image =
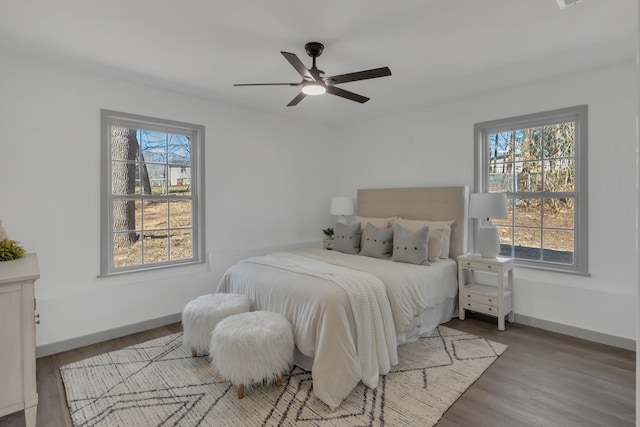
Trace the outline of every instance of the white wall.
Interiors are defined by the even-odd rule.
[[[321,228],[327,227],[330,197],[337,194],[354,196],[357,188],[427,185],[473,185],[473,123],[581,104],[589,104],[589,200],[590,278],[518,268],[516,272],[516,314],[635,340],[637,264],[634,232],[636,199],[628,193],[635,179],[635,112],[637,107],[635,64],[623,64],[492,93],[337,129],[238,109],[204,100],[16,57],[0,56],[0,215],[11,236],[40,257],[41,278],[35,283],[41,322],[37,330],[37,345],[44,346],[180,312],[185,302],[214,288],[223,271],[235,260],[276,247],[321,240]],[[103,108],[206,125],[207,250],[210,264],[99,279],[100,129],[99,109]]]
[[[586,329],[635,341],[637,269],[635,234],[636,196],[630,191],[635,181],[635,116],[637,104],[636,63],[630,62],[503,90],[342,128],[338,182],[343,193],[354,195],[358,188],[427,185],[467,185],[472,189],[474,184],[473,129],[474,123],[584,104],[589,107],[589,269],[592,277],[587,277],[519,268],[515,272],[515,314],[573,327]]]
[[[16,57],[0,56],[0,183],[0,215],[12,239],[20,241],[28,251],[38,253],[41,277],[35,284],[41,323],[37,329],[37,345],[42,346],[179,313],[186,302],[198,295],[213,291],[223,271],[235,260],[274,247],[322,239],[321,231],[329,219],[329,201],[335,190],[331,144],[335,139],[335,131],[329,128],[216,104],[209,101]],[[206,245],[210,264],[98,279],[100,252],[100,108],[200,124],[206,126]]]

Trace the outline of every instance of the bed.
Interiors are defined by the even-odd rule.
[[[312,248],[251,258],[240,262],[229,268],[220,281],[217,292],[231,292],[249,295],[253,309],[282,313],[292,323],[296,347],[295,364],[312,372],[314,395],[334,410],[360,381],[374,389],[380,376],[388,373],[391,366],[397,363],[397,347],[431,333],[438,324],[448,321],[456,313],[457,275],[456,257],[466,252],[468,219],[467,215],[468,187],[419,187],[389,189],[358,189],[356,215],[361,218],[402,218],[408,220],[451,221],[448,258],[434,260],[427,265],[418,265],[391,260]]]

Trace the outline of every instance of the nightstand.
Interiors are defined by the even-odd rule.
[[[513,258],[499,257],[492,259],[479,257],[471,255],[463,255],[458,257],[459,308],[459,320],[465,320],[465,309],[497,317],[498,321],[498,330],[505,331],[505,316],[508,316],[509,322],[514,323],[513,300],[513,272],[514,262]],[[477,284],[475,280],[475,272],[488,273],[495,278],[498,286]],[[505,287],[504,278],[507,273],[507,282]]]
[[[332,250],[333,248],[334,240],[332,239],[324,239],[323,241],[323,245],[324,249],[328,250]]]

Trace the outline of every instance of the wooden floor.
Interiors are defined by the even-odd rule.
[[[498,333],[495,320],[472,314],[464,321],[452,320],[447,326],[506,344],[510,347],[461,397],[443,416],[437,427],[466,426],[482,427],[517,426],[597,426],[618,427],[635,425],[635,353],[518,324],[507,324],[506,331]],[[37,426],[71,426],[63,388],[58,369],[62,365],[180,331],[181,324],[173,324],[164,327],[39,359],[37,365],[39,402]],[[0,426],[24,427],[24,418],[21,412],[0,418]]]

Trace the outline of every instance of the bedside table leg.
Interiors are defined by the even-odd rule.
[[[500,331],[504,331],[505,329],[505,320],[504,316],[499,316],[498,319],[498,330]]]
[[[515,312],[511,311],[508,316],[508,319],[509,323],[515,323],[515,318],[514,313]]]

